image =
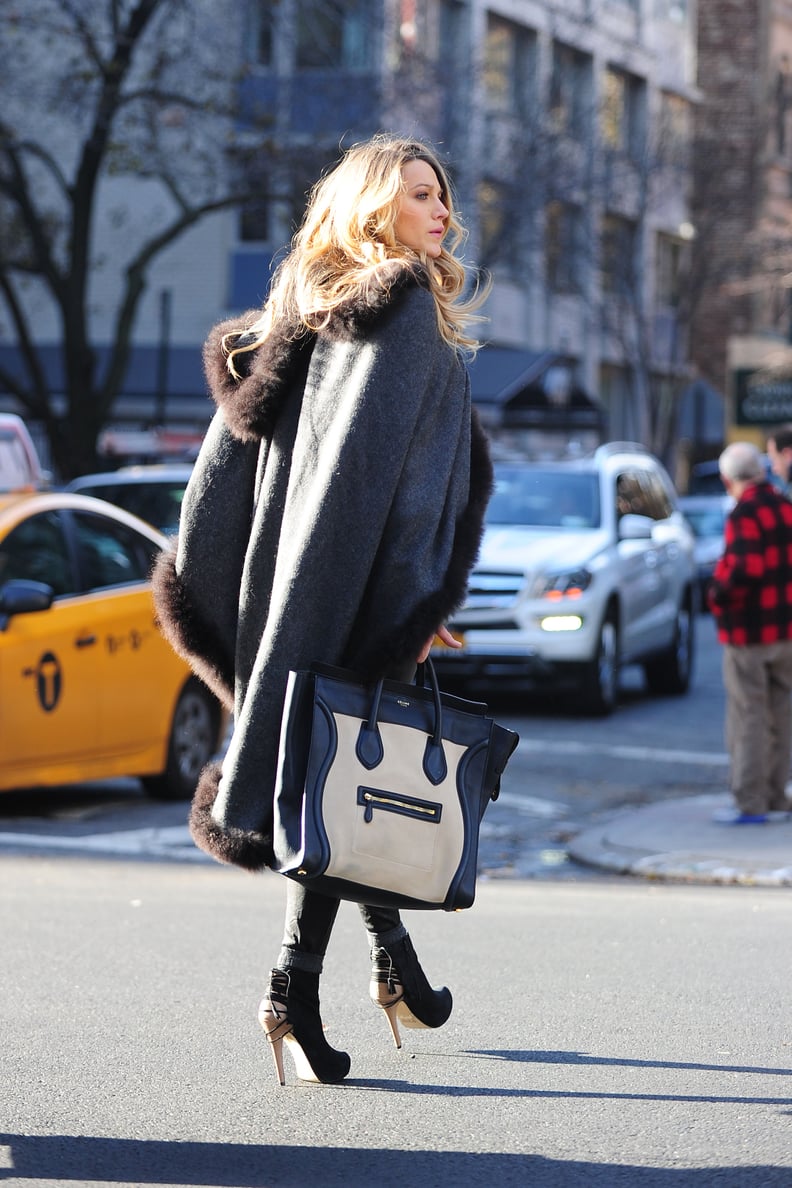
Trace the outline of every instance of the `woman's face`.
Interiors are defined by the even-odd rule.
[[[402,174],[405,190],[400,199],[398,214],[394,226],[395,236],[401,244],[431,258],[438,258],[441,252],[441,242],[446,229],[449,212],[441,199],[441,188],[435,171],[426,161],[412,160],[403,167]]]

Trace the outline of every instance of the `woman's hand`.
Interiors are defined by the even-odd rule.
[[[421,663],[425,662],[434,643],[435,638],[439,638],[442,643],[451,648],[457,649],[462,647],[461,642],[457,640],[445,626],[440,626],[437,631],[426,642],[422,648],[417,658],[417,663]]]

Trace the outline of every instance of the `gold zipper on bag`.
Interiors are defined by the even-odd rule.
[[[439,821],[442,809],[441,804],[423,803],[417,800],[405,799],[398,796],[360,787],[358,791],[358,803],[364,806],[364,821],[372,822],[374,809],[378,808],[414,817],[423,817],[435,822]]]
[[[410,803],[391,797],[387,797],[377,796],[367,792],[363,796],[364,801],[376,804],[382,804],[431,816],[436,816],[437,810],[433,807],[426,807]]]

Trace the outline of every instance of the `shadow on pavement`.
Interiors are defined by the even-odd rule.
[[[43,1136],[0,1135],[0,1144],[5,1145],[5,1167],[0,1168],[0,1180],[13,1177],[16,1184],[45,1181],[116,1184],[142,1188],[147,1185],[208,1186],[215,1188],[305,1188],[305,1184],[342,1185],[346,1188],[379,1183],[410,1185],[434,1188],[483,1185],[575,1188],[593,1184],[643,1188],[676,1188],[721,1183],[748,1188],[771,1188],[789,1185],[790,1170],[758,1165],[691,1169],[667,1169],[551,1159],[536,1155],[440,1151],[419,1151],[198,1142],[177,1142],[51,1135]]]
[[[521,1063],[627,1067],[638,1068],[675,1069],[731,1073],[747,1073],[765,1075],[792,1076],[792,1069],[724,1065],[613,1057],[600,1057],[577,1051],[550,1051],[510,1050],[469,1050],[465,1055],[481,1058],[490,1058]]]

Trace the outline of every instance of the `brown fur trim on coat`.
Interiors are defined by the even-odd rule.
[[[276,325],[264,343],[255,350],[235,357],[235,363],[242,378],[238,380],[229,372],[222,342],[225,335],[241,331],[237,320],[221,323],[212,330],[206,342],[203,354],[205,374],[212,394],[231,433],[241,441],[255,441],[270,436],[292,383],[297,380],[301,367],[307,368],[314,336],[300,335],[298,328],[283,322]]]
[[[196,674],[229,710],[234,709],[234,675],[233,658],[221,655],[217,645],[215,633],[198,615],[177,572],[175,551],[161,553],[152,571],[152,591],[156,608],[156,622],[163,635],[178,654],[188,661]]]
[[[241,441],[258,441],[271,435],[284,401],[293,385],[298,382],[301,370],[307,370],[315,336],[296,321],[284,317],[275,323],[263,344],[253,350],[235,356],[234,362],[241,378],[237,380],[229,371],[223,341],[225,335],[237,335],[243,341],[246,333],[245,326],[253,323],[259,314],[252,311],[240,319],[229,320],[216,326],[209,334],[203,352],[204,368],[209,388],[231,433]],[[387,265],[357,297],[344,303],[335,310],[322,334],[329,341],[351,340],[364,334],[373,322],[392,306],[395,295],[413,285],[428,286],[428,279],[422,267],[394,261]]]
[[[252,830],[247,831],[227,826],[222,827],[215,822],[211,814],[212,807],[217,797],[222,770],[222,763],[212,762],[203,769],[193,798],[189,819],[190,833],[196,845],[218,861],[255,872],[261,871],[273,861],[271,837]]]
[[[421,264],[392,260],[380,269],[365,288],[355,297],[346,301],[336,308],[322,334],[332,341],[352,340],[365,336],[372,324],[381,318],[386,311],[393,308],[395,298],[403,291],[417,285],[428,289],[431,285],[425,269]]]

